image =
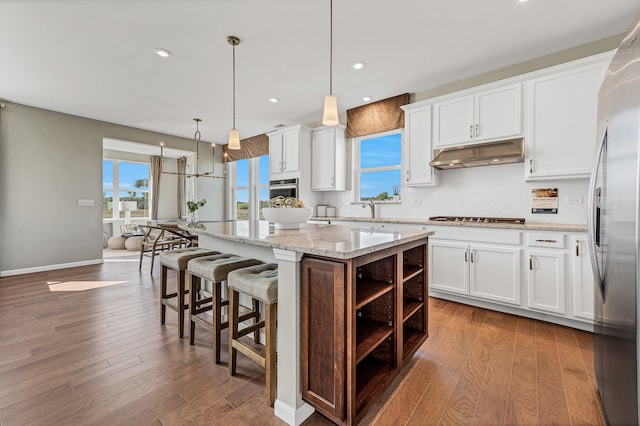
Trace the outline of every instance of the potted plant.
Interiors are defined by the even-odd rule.
[[[189,213],[189,221],[192,223],[196,223],[198,220],[197,210],[206,204],[206,199],[202,199],[201,201],[187,201],[187,206]]]

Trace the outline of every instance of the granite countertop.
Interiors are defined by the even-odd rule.
[[[271,228],[267,221],[226,221],[224,222],[202,222],[195,225],[184,223],[179,224],[180,228],[196,234],[254,245],[263,246],[340,259],[348,259],[402,244],[426,238],[434,234],[433,230],[424,230],[399,227],[395,228],[391,227],[380,228],[367,225],[345,225],[301,224],[299,229],[288,230]]]
[[[490,228],[511,229],[519,229],[527,231],[531,230],[544,231],[577,232],[587,232],[587,224],[563,224],[535,222],[527,222],[524,224],[484,223],[454,222],[433,221],[426,219],[394,218],[345,217],[312,217],[310,220],[334,222],[332,221],[361,222],[387,224],[409,224],[414,225],[437,226],[472,227]]]

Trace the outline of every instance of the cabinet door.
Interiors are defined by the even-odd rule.
[[[468,244],[454,242],[445,240],[429,239],[429,287],[434,289],[463,294],[469,294],[469,268],[468,264],[469,260]]]
[[[474,106],[474,97],[470,95],[443,102],[434,105],[434,145],[436,148],[446,146],[468,143],[473,142]]]
[[[282,147],[283,155],[282,171],[285,173],[294,172],[300,172],[300,129],[294,129],[283,133]]]
[[[435,176],[434,169],[428,165],[432,158],[432,145],[431,140],[432,136],[431,121],[431,106],[429,105],[416,110],[405,110],[405,125],[403,149],[404,153],[405,181],[406,186],[422,186],[435,185]]]
[[[276,174],[282,172],[282,164],[283,160],[282,153],[282,146],[283,136],[282,132],[277,134],[271,135],[269,137],[269,166],[270,174]]]
[[[606,68],[606,64],[598,63],[535,79],[527,83],[529,120],[525,166],[525,173],[527,180],[558,178],[589,178],[598,137],[596,133],[598,93]]]
[[[474,138],[476,142],[501,138],[507,138],[521,135],[522,129],[522,118],[521,114],[522,106],[522,85],[518,83],[516,84],[502,87],[479,93],[475,97],[475,111]]]
[[[520,305],[521,269],[521,249],[475,245],[470,245],[470,295],[516,305]]]
[[[565,314],[566,310],[565,305],[565,252],[559,250],[537,251],[530,250],[527,252],[528,272],[527,282],[528,286],[528,307],[531,308],[561,314]]]
[[[301,356],[302,397],[324,414],[338,421],[345,419],[345,380],[346,370],[345,361],[346,357],[345,328],[345,265],[341,263],[317,259],[303,258],[301,265]]]
[[[594,280],[588,248],[587,235],[574,237],[573,242],[574,251],[572,255],[573,289],[573,312],[575,317],[588,320],[594,320]]]
[[[321,131],[314,132],[312,136],[312,190],[330,190],[334,188],[335,168],[335,147],[333,131],[329,129]]]

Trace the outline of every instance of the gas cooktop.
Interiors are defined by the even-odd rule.
[[[480,217],[476,216],[472,217],[468,216],[435,216],[428,219],[433,221],[450,222],[457,222],[480,223],[494,223],[517,224],[524,224],[526,219],[522,218],[508,218],[486,217]]]

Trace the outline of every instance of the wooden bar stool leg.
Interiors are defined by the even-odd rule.
[[[229,339],[229,372],[232,376],[235,375],[236,369],[237,350],[233,346],[233,340],[238,338],[238,324],[239,302],[238,303],[239,293],[233,289],[229,289],[228,297],[229,303],[228,307],[229,323],[228,329]]]
[[[189,291],[189,309],[190,339],[190,343],[191,345],[195,344],[195,322],[191,319],[196,312],[197,306],[197,298],[199,294],[201,284],[200,277],[191,274],[187,274],[186,278]]]
[[[220,364],[221,347],[220,349],[221,339],[221,282],[212,282],[213,326],[213,340],[214,360],[215,364]]]
[[[179,337],[184,337],[185,310],[185,279],[186,271],[182,270],[178,272],[178,290],[177,288],[178,298],[177,303],[178,313]]]
[[[260,320],[260,303],[257,299],[253,298],[252,299],[252,307],[253,311],[255,314],[253,318],[253,325],[257,324]],[[257,344],[261,343],[260,342],[260,332],[257,328],[254,332],[254,342]]]
[[[165,324],[166,318],[166,306],[163,301],[166,299],[167,293],[167,267],[163,265],[161,267],[161,273],[160,277],[161,287],[160,294],[161,292],[160,302],[161,314],[160,312],[161,320],[161,324]]]
[[[274,404],[276,393],[277,362],[276,355],[276,332],[277,310],[277,303],[265,305],[265,322],[266,344],[266,357],[265,361],[266,375],[266,385],[267,401],[271,408]]]

